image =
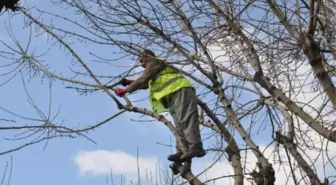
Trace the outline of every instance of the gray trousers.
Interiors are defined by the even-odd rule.
[[[173,119],[178,135],[182,138],[182,142],[190,149],[197,149],[195,150],[203,149],[203,145],[201,139],[200,131],[199,126],[199,118],[197,104],[197,98],[195,90],[192,88],[182,88],[182,89],[163,98],[163,104],[170,108],[170,113]],[[177,152],[182,152],[182,148],[178,142],[176,142],[176,148]]]

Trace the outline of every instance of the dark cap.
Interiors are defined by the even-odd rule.
[[[153,57],[155,57],[155,53],[151,50],[147,49],[145,49],[142,53],[150,55]]]

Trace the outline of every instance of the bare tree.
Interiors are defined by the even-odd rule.
[[[336,173],[335,152],[336,132],[335,128],[336,96],[335,80],[336,76],[336,41],[335,37],[336,29],[336,2],[331,0],[287,1],[266,0],[262,1],[219,1],[215,0],[193,1],[170,0],[166,1],[100,0],[53,0],[55,11],[42,9],[38,7],[27,10],[20,7],[19,12],[25,18],[30,36],[26,45],[19,40],[8,30],[14,44],[10,45],[3,41],[1,47],[0,56],[10,62],[1,67],[12,69],[5,75],[11,75],[6,84],[18,74],[27,73],[22,79],[45,78],[55,81],[62,81],[68,87],[82,93],[104,92],[121,111],[96,124],[82,128],[70,128],[65,124],[55,124],[50,117],[41,113],[41,119],[29,119],[1,107],[1,109],[23,119],[40,122],[42,124],[18,126],[2,126],[0,130],[15,130],[20,129],[35,133],[49,131],[25,146],[56,137],[80,135],[85,137],[85,133],[106,123],[125,112],[132,112],[153,118],[167,126],[179,141],[173,124],[165,116],[139,106],[126,97],[122,101],[115,97],[113,90],[123,77],[138,75],[141,70],[136,62],[127,64],[128,68],[122,68],[126,60],[136,60],[139,52],[146,48],[153,48],[158,55],[167,59],[170,64],[193,81],[198,93],[198,102],[202,125],[216,132],[220,142],[225,141],[225,146],[219,146],[208,150],[224,154],[232,168],[233,174],[223,177],[233,179],[232,184],[239,185],[245,184],[270,185],[276,182],[279,171],[273,167],[277,165],[287,174],[285,178],[288,184],[301,184],[328,185],[336,182],[336,176],[330,175]],[[48,53],[38,57],[31,48],[32,35],[43,35],[51,39],[50,48],[58,46],[63,49],[69,61],[59,61],[69,65],[71,70],[64,75],[48,66]],[[205,183],[191,170],[181,176],[194,185]],[[269,146],[261,149],[256,136],[263,129]],[[113,69],[120,68],[119,74],[101,74],[99,66]],[[78,48],[88,45],[92,48],[89,59],[79,52]],[[98,45],[106,48],[107,53],[110,47],[120,51],[107,54],[93,49]],[[248,153],[252,154],[258,160],[254,166],[246,165],[249,160]],[[317,161],[322,161],[323,173],[317,170]],[[273,158],[264,152],[270,148]],[[285,157],[280,154],[280,150],[285,151]],[[32,102],[33,107],[41,112],[36,106]],[[66,13],[74,16],[65,16]]]

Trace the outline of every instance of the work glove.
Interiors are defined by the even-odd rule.
[[[115,91],[116,94],[120,97],[121,97],[128,92],[127,89],[121,88],[117,88]]]
[[[131,84],[133,81],[134,80],[129,80],[125,78],[123,78],[120,83],[122,86],[126,86]]]

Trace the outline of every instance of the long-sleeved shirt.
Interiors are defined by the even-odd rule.
[[[148,89],[148,82],[152,79],[157,75],[166,67],[163,62],[158,59],[150,59],[146,61],[145,65],[145,69],[140,77],[138,78],[126,88],[129,93],[131,93],[139,89]]]

